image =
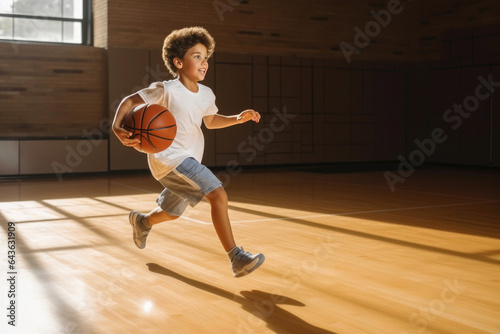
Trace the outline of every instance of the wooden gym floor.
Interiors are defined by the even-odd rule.
[[[500,173],[496,170],[433,167],[417,171],[391,193],[382,171],[358,173],[320,173],[292,170],[246,170],[231,179],[227,188],[236,242],[252,252],[262,252],[267,256],[264,265],[249,276],[237,279],[232,276],[228,261],[210,223],[209,207],[206,202],[187,210],[184,218],[157,226],[149,236],[146,249],[140,250],[133,244],[127,216],[131,209],[150,210],[161,187],[147,174],[84,177],[80,178],[0,180],[1,270],[7,277],[7,222],[14,222],[16,230],[17,315],[15,328],[6,324],[8,282],[2,277],[0,288],[3,313],[0,333],[6,333],[245,333],[374,333],[378,334],[449,333],[500,333]]]

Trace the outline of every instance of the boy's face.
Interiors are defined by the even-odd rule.
[[[208,60],[207,49],[203,44],[199,43],[189,49],[182,60],[176,59],[179,62],[174,62],[178,70],[178,74],[185,77],[191,81],[196,82],[204,80],[206,74],[208,69]]]

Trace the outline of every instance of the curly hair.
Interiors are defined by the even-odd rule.
[[[189,27],[187,28],[180,29],[172,31],[165,39],[162,51],[162,57],[167,68],[174,77],[178,77],[177,69],[174,64],[173,60],[176,58],[183,59],[187,51],[192,47],[199,43],[203,44],[207,49],[208,57],[211,57],[215,48],[215,41],[208,31],[202,27]]]

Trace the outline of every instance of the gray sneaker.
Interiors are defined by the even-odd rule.
[[[231,264],[234,277],[241,277],[246,275],[252,272],[260,266],[261,266],[265,259],[265,255],[258,253],[260,254],[253,255],[250,253],[244,251],[243,247],[235,247],[233,254],[231,258]]]
[[[146,227],[143,223],[143,219],[146,219],[145,215],[140,213],[136,211],[132,211],[129,215],[129,221],[132,227],[133,231],[133,240],[137,247],[141,249],[145,248],[146,244],[146,239],[151,229]]]

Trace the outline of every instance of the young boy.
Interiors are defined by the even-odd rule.
[[[237,115],[225,116],[217,114],[218,110],[215,104],[215,96],[210,88],[197,83],[204,79],[208,69],[208,59],[213,54],[215,42],[211,35],[202,27],[191,27],[173,31],[165,38],[163,49],[163,59],[174,80],[152,83],[149,87],[127,97],[121,103],[117,110],[113,124],[113,131],[123,144],[138,149],[141,140],[128,138],[133,135],[122,127],[124,118],[134,107],[145,103],[160,104],[169,110],[176,118],[177,132],[176,136],[170,147],[163,151],[155,154],[148,154],[148,162],[152,174],[165,188],[157,200],[158,206],[146,215],[133,210],[128,217],[133,230],[133,240],[140,249],[145,247],[148,234],[153,226],[162,222],[176,219],[181,216],[188,204],[194,206],[204,198],[210,203],[212,220],[217,234],[222,245],[229,257],[234,276],[240,277],[250,273],[256,269],[263,263],[265,258],[263,254],[253,255],[236,246],[233,236],[228,213],[228,200],[227,195],[221,183],[209,169],[200,163],[202,158],[204,147],[204,138],[200,127],[202,119],[208,129],[224,128],[249,121],[259,122],[260,114],[253,110],[246,110]]]

